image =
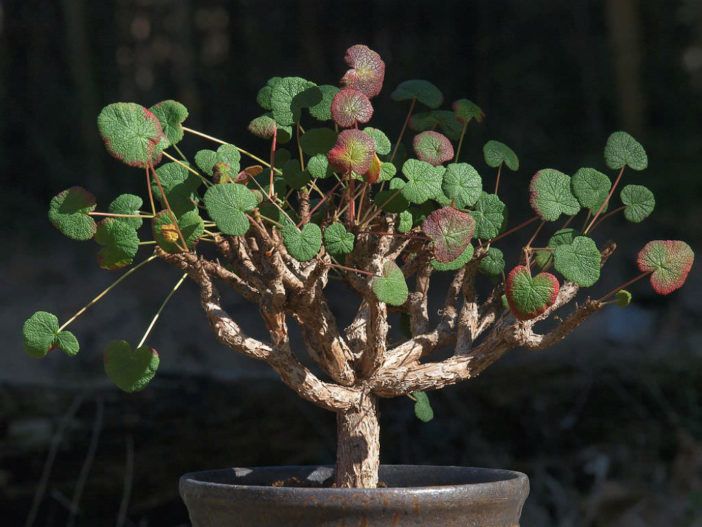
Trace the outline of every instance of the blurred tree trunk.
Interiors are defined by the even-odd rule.
[[[617,99],[620,122],[625,129],[634,134],[641,134],[646,123],[646,102],[641,83],[640,72],[642,57],[642,51],[639,0],[606,0],[606,16],[612,52],[612,63],[616,81]]]

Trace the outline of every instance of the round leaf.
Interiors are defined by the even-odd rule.
[[[517,156],[512,149],[503,143],[493,140],[489,140],[483,147],[484,158],[487,165],[491,167],[496,168],[503,164],[513,171],[517,171],[519,167],[519,161]]]
[[[589,209],[594,213],[598,211],[607,198],[612,185],[608,176],[592,168],[581,168],[571,177],[571,189],[573,194],[577,199],[582,207]]]
[[[24,323],[22,332],[23,334],[23,342],[26,353],[32,357],[39,358],[46,356],[49,351],[53,349],[59,326],[57,317],[51,313],[42,311],[37,311]]]
[[[630,292],[623,289],[618,291],[615,295],[616,302],[619,307],[625,307],[630,304],[632,300],[632,296]]]
[[[154,105],[149,109],[159,120],[162,130],[171,145],[175,145],[182,140],[184,133],[182,124],[188,116],[188,109],[182,104],[173,100],[165,100]]]
[[[469,212],[476,221],[476,229],[475,236],[480,239],[485,240],[494,238],[500,233],[506,222],[506,205],[494,194],[489,194],[483,191],[475,205],[475,209]]]
[[[434,255],[437,261],[445,263],[457,259],[466,249],[475,231],[475,221],[470,214],[464,213],[450,207],[445,207],[434,211],[425,219],[422,225],[423,232],[433,241]]]
[[[559,283],[555,276],[549,273],[540,273],[532,278],[526,266],[517,266],[507,276],[505,293],[509,307],[515,317],[520,320],[528,320],[536,317],[545,312],[556,300],[559,290]]]
[[[131,194],[121,194],[111,202],[108,208],[109,212],[115,214],[138,215],[144,201],[139,196]],[[114,218],[118,221],[127,225],[128,225],[134,229],[139,229],[142,225],[144,221],[140,218]]]
[[[315,84],[299,77],[286,77],[281,79],[273,86],[270,97],[270,101],[273,117],[280,125],[293,125],[301,118],[301,108],[313,106],[321,102],[322,98],[322,92],[317,88]]]
[[[530,183],[530,204],[532,208],[544,221],[556,221],[563,214],[570,216],[577,214],[580,209],[580,204],[571,191],[570,177],[562,172],[552,169],[542,169],[535,174]]]
[[[348,174],[352,172],[359,174],[363,174],[367,172],[373,160],[375,153],[375,143],[369,135],[359,130],[344,130],[338,136],[334,147],[328,152],[327,157],[330,164],[335,170],[343,174]]]
[[[75,186],[61,192],[52,198],[49,207],[48,217],[51,223],[63,234],[72,239],[82,241],[91,239],[96,231],[96,223],[88,213],[94,211],[96,207],[95,196],[81,187]]]
[[[245,186],[237,183],[226,184],[214,185],[208,188],[204,195],[203,200],[209,215],[223,234],[235,236],[242,236],[247,232],[250,226],[249,220],[244,213],[258,207],[258,200],[255,194]]]
[[[640,171],[646,169],[648,165],[648,158],[643,146],[627,133],[622,131],[617,131],[610,135],[605,146],[604,155],[607,166],[612,169],[620,169],[625,166],[628,166],[634,170]]]
[[[147,346],[142,346],[133,351],[127,341],[109,341],[104,353],[104,363],[105,371],[109,378],[122,390],[130,393],[142,390],[153,378],[158,368],[160,360],[156,350]]]
[[[108,151],[114,157],[131,166],[142,168],[160,163],[163,148],[167,146],[168,140],[164,134],[159,120],[152,112],[140,105],[133,103],[114,103],[103,108],[97,119],[98,129]]]
[[[385,64],[378,53],[363,45],[355,45],[350,47],[346,51],[345,60],[350,69],[345,73],[340,82],[342,86],[355,89],[365,94],[368,98],[372,98],[378,95],[382,88],[385,72]]]
[[[647,187],[640,185],[627,185],[622,190],[620,194],[620,199],[625,206],[624,213],[626,219],[631,222],[638,223],[642,221],[652,213],[655,207],[655,199],[653,194]]]
[[[271,97],[273,88],[280,82],[281,78],[279,77],[271,77],[267,82],[265,86],[260,89],[258,93],[256,98],[257,102],[263,109],[268,110],[272,110]]]
[[[346,88],[339,91],[334,97],[331,104],[331,114],[334,122],[341,127],[348,128],[352,127],[358,123],[365,123],[369,121],[373,114],[373,107],[368,98],[360,91],[349,88]]]
[[[450,163],[446,168],[443,179],[442,188],[443,192],[449,199],[453,200],[456,207],[460,209],[475,205],[481,195],[482,189],[482,181],[480,175],[470,164],[464,163]]]
[[[154,239],[165,252],[172,254],[182,252],[177,245],[183,245],[171,215],[169,211],[165,210],[158,213],[152,220],[152,228]],[[189,211],[178,218],[178,225],[184,237],[188,247],[191,247],[204,232],[204,223],[197,211]]]
[[[438,166],[450,160],[454,157],[454,152],[452,144],[446,136],[434,131],[425,131],[415,136],[413,140],[413,148],[418,159],[425,161],[434,166]]]
[[[116,218],[109,218],[109,217],[98,223],[95,239],[97,243],[106,247],[99,251],[97,257],[99,266],[104,269],[109,270],[116,270],[131,264],[139,248],[139,239],[136,230],[128,224],[121,222]]]
[[[391,149],[391,143],[390,141],[384,132],[376,128],[371,127],[367,127],[362,130],[369,135],[374,141],[376,149],[376,153],[380,155],[386,155],[390,153]]]
[[[474,252],[473,246],[469,243],[464,250],[456,259],[449,262],[441,262],[436,259],[432,259],[430,263],[435,270],[440,271],[455,271],[461,268],[472,259]]]
[[[487,275],[494,276],[500,275],[504,271],[505,263],[503,253],[500,249],[494,247],[490,247],[486,255],[481,260],[479,266],[479,270]]]
[[[396,101],[401,101],[415,99],[432,109],[438,108],[443,103],[443,95],[439,89],[432,83],[424,80],[408,80],[399,84],[395,90],[391,93],[391,98]]]
[[[284,244],[289,254],[298,261],[305,262],[314,258],[320,252],[322,241],[322,232],[318,225],[311,223],[305,224],[301,230],[289,222],[282,230]]]
[[[594,241],[590,238],[583,236],[576,236],[573,240],[571,244],[563,244],[556,247],[553,252],[554,264],[555,269],[567,279],[583,287],[588,287],[593,285],[599,280],[601,264],[601,255]]]
[[[402,190],[402,194],[410,203],[421,204],[430,199],[435,199],[439,198],[443,195],[442,186],[445,169],[442,166],[434,167],[427,162],[414,159],[409,159],[403,164],[402,171],[408,181]]]
[[[650,281],[655,292],[662,295],[666,295],[679,288],[684,284],[694,261],[694,253],[689,245],[683,241],[658,240],[647,243],[638,255],[637,261],[639,269],[643,272],[651,272]]]
[[[311,157],[308,161],[306,169],[312,178],[319,179],[324,179],[331,176],[334,173],[329,164],[326,154],[318,154]]]
[[[339,87],[328,85],[321,85],[317,88],[320,90],[322,97],[318,103],[309,107],[309,112],[312,116],[321,121],[328,121],[332,119],[331,110],[331,103],[335,95],[339,92]]]
[[[334,255],[341,255],[351,253],[354,247],[355,235],[352,233],[347,231],[343,224],[336,222],[326,227],[324,234],[324,245],[328,252]]]
[[[406,302],[408,295],[408,288],[402,271],[394,261],[386,261],[383,266],[382,276],[376,276],[372,282],[372,289],[378,300],[387,304],[395,306],[400,306]]]
[[[571,228],[567,228],[556,231],[551,237],[547,245],[550,248],[554,250],[561,245],[571,245],[577,234],[576,230]],[[536,253],[535,263],[542,268],[547,266],[552,261],[553,251],[539,250]]]

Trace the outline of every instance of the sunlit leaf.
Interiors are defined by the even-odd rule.
[[[526,266],[517,266],[508,274],[504,291],[510,308],[515,318],[522,320],[528,320],[536,317],[545,312],[556,301],[560,287],[557,278],[549,273],[540,273],[533,277]]]
[[[438,166],[450,160],[454,157],[454,152],[452,144],[446,136],[434,131],[425,131],[415,136],[413,140],[413,148],[418,159],[425,161],[434,166]]]
[[[331,104],[331,114],[335,123],[344,128],[348,128],[352,127],[358,123],[365,123],[369,121],[373,114],[373,107],[368,98],[360,91],[349,88],[346,88],[339,91],[334,97]]]
[[[375,151],[375,143],[369,135],[359,130],[343,130],[338,136],[335,145],[328,153],[328,160],[333,169],[343,174],[354,172],[358,174],[363,174],[368,171],[372,162]]]
[[[576,236],[570,244],[562,244],[557,246],[553,252],[554,264],[555,269],[567,279],[583,287],[588,287],[593,285],[599,280],[601,264],[601,255],[595,243],[591,238],[583,236]]]
[[[422,225],[422,230],[433,242],[433,249],[436,260],[444,263],[453,261],[462,254],[469,243],[475,231],[475,221],[471,215],[457,210],[451,207],[443,207],[432,212],[424,221]]]
[[[475,208],[469,212],[476,221],[476,229],[475,236],[480,239],[487,240],[496,237],[502,230],[506,222],[506,205],[494,194],[489,194],[483,191],[475,204]]]
[[[376,276],[372,282],[372,289],[378,300],[387,304],[395,306],[400,306],[406,302],[408,295],[408,288],[403,274],[401,270],[394,261],[389,260],[384,263],[382,272],[382,276]]]
[[[430,422],[434,417],[434,413],[429,401],[428,396],[423,392],[412,392],[411,396],[412,395],[415,399],[414,408],[415,416],[421,421],[425,423]]]
[[[273,117],[280,125],[293,125],[300,119],[302,108],[314,106],[322,101],[322,91],[313,83],[299,77],[286,77],[281,79],[273,86],[270,97],[270,103]]]
[[[284,244],[289,254],[298,261],[303,262],[313,259],[320,252],[322,241],[322,232],[318,225],[311,223],[306,224],[299,230],[294,224],[288,223],[282,230]]]
[[[149,108],[149,111],[153,113],[159,121],[163,132],[166,136],[170,145],[174,145],[182,140],[184,133],[182,124],[188,116],[188,110],[184,105],[174,100],[166,100],[158,103]]]
[[[647,243],[638,255],[637,261],[639,269],[643,272],[651,272],[650,281],[655,292],[662,295],[666,295],[681,287],[685,282],[694,261],[694,253],[689,245],[683,241],[658,240]]]
[[[168,253],[177,253],[182,251],[177,245],[183,245],[171,215],[167,209],[158,213],[152,220],[152,230],[154,239],[163,250]],[[188,248],[190,248],[204,232],[204,223],[197,211],[188,211],[178,218],[178,226],[186,241]]]
[[[121,194],[111,202],[108,208],[109,212],[115,214],[138,215],[143,203],[142,198],[136,195],[130,194]],[[143,221],[141,218],[115,218],[119,221],[135,229],[141,228]]]
[[[378,95],[382,88],[385,72],[385,64],[378,53],[363,45],[355,45],[348,48],[344,59],[350,68],[342,77],[340,82],[342,86],[355,89],[365,94],[368,98],[372,98]]]
[[[309,112],[312,116],[321,121],[328,121],[332,119],[331,110],[331,104],[334,97],[339,91],[339,87],[328,85],[320,85],[318,88],[322,95],[320,102],[309,107]]]
[[[556,221],[563,214],[570,216],[577,214],[580,209],[580,204],[571,191],[570,176],[553,169],[542,169],[535,174],[530,183],[530,204],[532,208],[544,221]]]
[[[114,157],[131,166],[143,168],[149,165],[155,165],[160,162],[163,148],[168,147],[168,140],[163,132],[159,119],[145,107],[134,103],[115,103],[104,107],[98,116],[97,121],[98,129],[108,151]]]
[[[445,167],[434,167],[430,164],[426,162],[414,159],[409,159],[403,164],[402,171],[408,181],[402,190],[402,194],[410,203],[420,204],[430,199],[436,199],[443,195],[442,186]]]
[[[452,163],[446,166],[446,171],[443,178],[442,189],[444,193],[449,199],[453,200],[456,207],[461,209],[475,205],[481,195],[482,189],[482,181],[480,176],[473,166],[466,163]]]
[[[326,249],[330,254],[337,255],[343,255],[352,252],[354,247],[355,235],[352,233],[347,231],[343,224],[339,222],[335,222],[328,226],[324,232],[324,244]]]
[[[582,207],[589,209],[593,214],[598,211],[607,198],[611,187],[611,182],[608,176],[592,168],[581,168],[571,177],[571,189],[573,194],[577,199]]]
[[[100,267],[107,270],[116,270],[131,264],[139,248],[139,239],[136,231],[132,226],[120,221],[116,218],[106,218],[98,223],[95,238],[97,243],[104,246],[98,253],[97,258]]]
[[[75,186],[61,192],[52,198],[49,207],[48,217],[51,223],[63,234],[72,239],[82,241],[91,239],[96,231],[96,223],[89,214],[96,209],[96,203],[94,195],[81,187]]]
[[[647,187],[640,185],[627,185],[622,190],[620,194],[621,201],[625,205],[624,214],[627,220],[634,223],[639,223],[648,217],[653,211],[655,207],[655,198],[653,194]]]
[[[203,200],[210,218],[216,223],[220,231],[224,234],[235,236],[242,236],[248,231],[250,224],[245,214],[258,206],[258,200],[254,193],[244,185],[234,183],[228,184],[210,186],[204,195]]]

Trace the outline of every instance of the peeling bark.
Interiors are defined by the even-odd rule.
[[[377,399],[373,394],[365,393],[360,397],[359,404],[345,411],[337,413],[337,438],[336,485],[341,488],[376,488],[378,481],[379,457],[379,416]]]

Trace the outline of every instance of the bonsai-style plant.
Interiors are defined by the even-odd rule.
[[[684,241],[650,241],[637,254],[638,275],[606,293],[590,297],[581,290],[594,286],[616,245],[599,237],[605,221],[620,213],[631,223],[641,223],[654,210],[654,195],[644,185],[623,183],[648,167],[643,146],[622,130],[609,135],[604,151],[604,168],[581,168],[572,176],[548,167],[531,176],[528,198],[534,216],[512,222],[500,194],[503,171],[519,171],[519,158],[506,144],[492,140],[483,145],[485,171],[460,159],[467,126],[482,122],[485,115],[475,103],[461,98],[444,110],[441,91],[426,80],[405,80],[390,94],[408,113],[394,143],[381,129],[369,125],[384,81],[385,64],[378,54],[362,44],[348,48],[345,59],[349,67],[338,86],[319,85],[299,77],[271,77],[255,98],[265,113],[248,123],[248,131],[264,141],[260,157],[231,143],[184,126],[189,111],[171,99],[147,108],[135,103],[114,103],[103,108],[96,121],[108,153],[132,167],[145,182],[144,195],[121,194],[100,211],[92,193],[77,185],[57,194],[48,206],[50,223],[72,240],[98,242],[98,266],[110,270],[129,269],[65,323],[49,312],[36,311],[23,326],[26,353],[41,358],[55,348],[73,356],[80,350],[77,338],[66,328],[136,270],[159,261],[183,271],[139,341],[112,340],[104,351],[104,371],[118,387],[130,393],[145,388],[159,368],[159,354],[146,342],[166,303],[187,278],[196,284],[209,323],[220,343],[251,358],[267,362],[298,396],[337,414],[336,487],[374,488],[378,485],[379,451],[378,399],[410,396],[419,419],[430,420],[433,414],[426,392],[474,378],[512,349],[542,350],[560,341],[592,315],[609,305],[627,306],[632,297],[625,287],[647,278],[656,293],[666,295],[683,286],[695,256]],[[253,338],[226,312],[219,290],[230,289],[257,307],[270,336],[266,341]],[[341,328],[326,293],[330,280],[340,280],[357,300],[356,317]],[[442,273],[452,276],[438,315],[428,309],[433,276]],[[316,374],[304,365],[291,347],[289,324],[298,324],[307,353],[317,366]],[[498,247],[523,228],[533,230],[525,246],[503,251]],[[187,156],[178,146],[185,133],[199,137],[207,147]],[[436,351],[451,346],[453,354],[435,360]],[[412,132],[411,147],[402,141]],[[604,170],[615,171],[613,183]]]

